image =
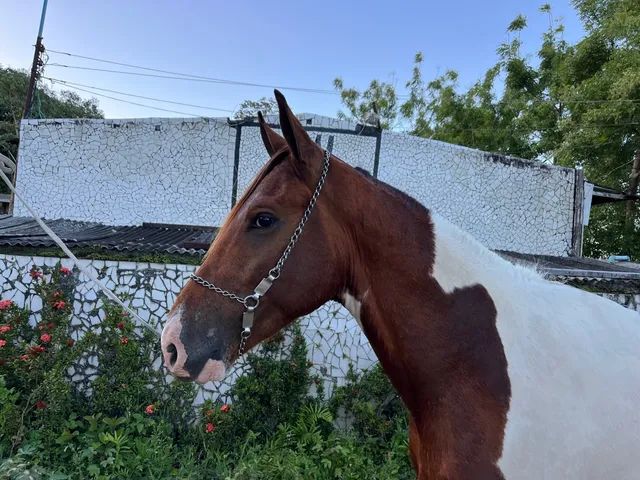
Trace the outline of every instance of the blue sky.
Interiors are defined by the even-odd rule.
[[[425,54],[424,77],[430,78],[451,68],[460,72],[460,87],[468,87],[496,62],[496,47],[507,39],[506,27],[517,14],[527,15],[529,26],[522,36],[526,51],[533,53],[549,20],[537,10],[543,2],[538,0],[361,1],[207,1],[131,0],[125,1],[49,0],[43,39],[47,48],[154,68],[248,82],[331,90],[333,78],[342,76],[347,86],[365,87],[372,78],[396,82],[401,94],[417,50]],[[272,95],[272,89],[264,88],[147,78],[48,66],[44,75],[82,84],[140,95],[224,109],[234,110],[242,100]],[[42,0],[1,0],[3,25],[0,31],[0,65],[28,68],[31,62]],[[307,93],[283,90],[294,110],[334,116],[340,107],[338,95]],[[126,104],[98,97],[106,117],[184,116]],[[582,36],[582,27],[569,0],[552,1],[554,16],[563,18],[566,27],[565,38],[572,43]],[[198,115],[227,116],[225,112],[167,105],[144,100],[127,98],[133,101]],[[126,69],[50,53],[50,62],[121,70]]]

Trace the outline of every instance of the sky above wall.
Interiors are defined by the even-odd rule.
[[[425,52],[424,75],[428,80],[450,68],[459,71],[461,88],[468,88],[497,60],[496,47],[509,39],[505,29],[517,14],[526,14],[529,26],[521,36],[526,51],[533,55],[549,22],[548,15],[537,12],[542,0],[532,0],[366,1],[237,1],[123,1],[50,0],[44,30],[44,44],[49,49],[164,70],[244,82],[325,90],[330,93],[314,93],[282,89],[295,111],[335,116],[340,107],[340,98],[333,91],[333,79],[340,75],[347,86],[363,88],[374,78],[395,83],[402,95],[417,51]],[[175,111],[167,112],[129,104],[79,91],[83,97],[96,96],[107,118],[185,116],[189,115],[228,116],[243,100],[272,96],[272,88],[156,78],[60,67],[53,64],[154,73],[50,53],[45,76],[85,85],[143,96],[221,109],[217,110],[167,104],[95,90],[104,95]],[[26,69],[30,67],[42,4],[41,0],[0,0],[3,22],[0,32],[0,65]],[[583,35],[582,26],[569,0],[552,1],[554,17],[563,19],[566,28],[565,39],[573,43]]]

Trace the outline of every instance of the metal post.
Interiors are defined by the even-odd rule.
[[[23,118],[28,118],[30,112],[38,74],[38,69],[40,61],[40,57],[44,48],[42,44],[44,23],[45,19],[48,0],[43,0],[43,4],[40,21],[38,36],[36,42],[28,87],[26,95],[23,113]]]

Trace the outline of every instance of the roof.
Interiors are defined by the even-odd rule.
[[[144,223],[138,226],[110,226],[98,223],[58,219],[45,222],[69,247],[100,247],[106,250],[116,251],[176,253],[190,255],[201,255],[208,249],[217,229],[212,227],[171,225]],[[0,219],[0,246],[43,247],[55,247],[54,243],[32,218],[9,217]]]
[[[47,225],[70,247],[99,247],[109,251],[150,252],[190,255],[201,255],[205,253],[218,230],[214,227],[144,223],[138,226],[112,226],[96,223],[59,219],[46,221]],[[559,257],[499,251],[496,252],[511,262],[535,267],[549,276],[559,278],[580,278],[597,279],[601,281],[631,281],[640,285],[640,269],[618,263],[610,263],[589,258]],[[54,243],[44,232],[33,219],[21,217],[0,217],[0,246],[39,247],[54,247]]]
[[[636,201],[640,200],[640,195],[634,195],[617,190],[610,187],[594,184],[592,203],[595,205],[599,204],[623,201]]]
[[[621,279],[640,280],[640,269],[630,266],[633,264],[611,263],[585,257],[560,257],[541,255],[535,255],[512,252],[498,251],[499,254],[511,262],[535,267],[550,276],[557,277],[579,277],[605,279],[609,278]]]

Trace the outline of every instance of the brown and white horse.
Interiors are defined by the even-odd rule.
[[[161,337],[166,366],[176,376],[203,382],[222,379],[242,348],[249,349],[332,298],[344,304],[361,324],[385,370],[410,412],[410,452],[419,479],[531,479],[615,480],[640,478],[640,315],[590,293],[544,280],[536,272],[513,266],[410,197],[331,156],[325,185],[319,184],[326,163],[323,150],[310,139],[280,93],[276,92],[283,138],[260,119],[262,138],[271,157],[231,212],[194,277],[179,293]],[[313,195],[318,201],[284,265],[278,262]],[[241,332],[252,324],[246,313],[256,318],[251,334],[241,346]],[[256,309],[256,298],[243,299],[255,291],[263,292]]]

